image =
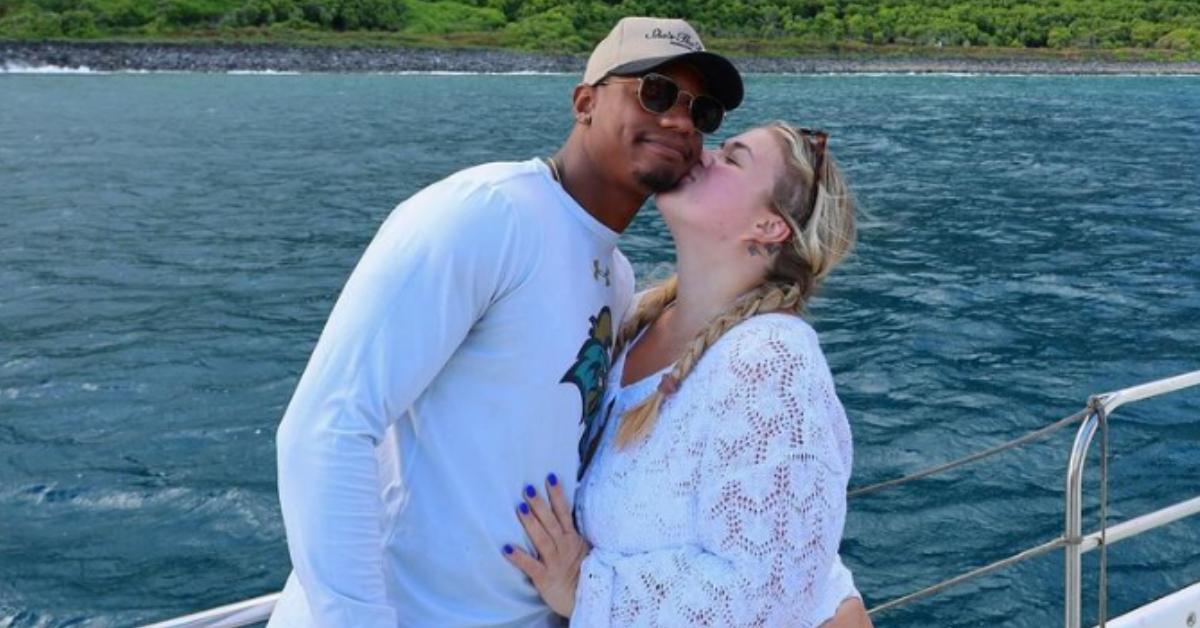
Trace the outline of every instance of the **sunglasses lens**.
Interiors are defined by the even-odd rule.
[[[705,96],[701,96],[694,99],[691,106],[691,114],[694,126],[703,133],[713,133],[720,127],[724,116],[724,107],[715,99]]]
[[[642,77],[639,92],[641,103],[646,109],[654,113],[664,113],[673,107],[679,95],[679,88],[673,81],[660,75],[648,74]]]
[[[647,110],[656,114],[666,113],[677,103],[680,92],[679,86],[669,78],[658,74],[650,73],[641,77],[638,93],[641,104]],[[690,112],[694,126],[703,133],[714,133],[723,121],[725,110],[722,104],[715,99],[707,96],[699,96],[691,100]]]

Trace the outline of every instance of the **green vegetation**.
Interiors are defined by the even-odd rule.
[[[0,38],[23,40],[47,39],[276,41],[289,43],[501,46],[548,52],[579,53],[601,38],[621,15],[686,16],[712,45],[719,41],[723,50],[772,54],[792,54],[818,51],[875,52],[948,49],[981,57],[997,50],[1087,51],[1108,56],[1158,59],[1200,59],[1200,0],[787,0],[764,2],[757,0],[433,0],[0,0]]]

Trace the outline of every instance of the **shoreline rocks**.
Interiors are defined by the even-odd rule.
[[[85,68],[95,71],[155,71],[210,72],[251,71],[351,73],[356,72],[452,71],[473,72],[544,72],[571,71],[582,63],[573,57],[534,54],[499,50],[473,50],[367,47],[327,47],[272,44],[210,44],[196,43],[174,44],[71,42],[0,42],[0,67],[32,67]]]
[[[582,73],[585,61],[583,56],[555,55],[504,50],[305,46],[280,44],[61,42],[0,42],[0,69],[10,71],[51,66],[66,69],[86,68],[92,71],[248,72],[329,72],[334,73],[449,72],[494,73],[527,72]],[[983,59],[920,57],[738,57],[734,60],[745,73],[901,73],[1058,74],[1179,74],[1200,75],[1200,61],[1166,62],[1004,58]]]

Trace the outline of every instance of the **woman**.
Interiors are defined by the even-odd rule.
[[[798,315],[824,277],[851,249],[855,236],[854,203],[838,169],[825,150],[825,134],[774,123],[731,138],[717,151],[708,151],[677,188],[656,199],[676,243],[678,275],[645,293],[620,330],[605,403],[610,417],[597,429],[599,444],[575,499],[582,537],[574,530],[570,510],[553,476],[548,480],[549,506],[528,486],[517,513],[535,546],[536,558],[510,545],[503,550],[532,580],[550,607],[580,626],[669,626],[714,625],[818,626],[832,619],[844,600],[861,607],[850,575],[836,557],[845,517],[846,488],[851,468],[851,433],[814,331]]]

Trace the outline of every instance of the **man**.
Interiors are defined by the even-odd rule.
[[[513,512],[519,492],[559,481],[569,496],[574,490],[581,459],[590,452],[591,423],[603,396],[615,330],[632,297],[632,268],[614,245],[649,195],[673,187],[701,155],[701,131],[711,132],[744,98],[741,77],[730,61],[704,50],[694,30],[683,20],[626,18],[597,46],[572,100],[575,124],[564,146],[549,160],[489,164],[462,171],[419,192],[396,208],[380,229],[345,286],[286,411],[277,438],[280,497],[293,568],[270,626],[545,626],[559,623],[521,573],[502,558],[501,546],[523,534]]]

